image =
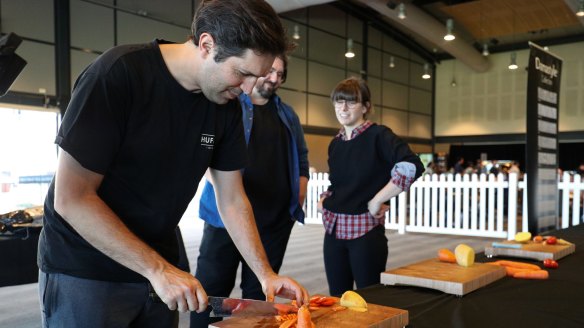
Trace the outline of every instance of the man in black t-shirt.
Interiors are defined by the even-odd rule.
[[[278,273],[282,263],[294,221],[304,222],[304,214],[302,207],[306,193],[308,178],[308,152],[301,125],[297,116],[292,108],[281,101],[275,92],[285,80],[287,71],[287,58],[283,55],[276,58],[268,75],[264,78],[259,78],[250,96],[240,95],[245,135],[248,142],[248,163],[243,172],[243,184],[253,209],[261,240],[273,270]],[[225,229],[217,208],[212,185],[208,182],[203,190],[199,207],[199,216],[206,221],[198,259],[196,276],[209,294],[228,297],[234,286],[239,264],[242,264],[241,283],[242,297],[248,299],[263,299],[263,295],[261,285],[236,247]],[[191,313],[191,328],[209,326],[209,312],[203,313]],[[217,321],[217,317],[210,320]]]
[[[243,189],[240,170],[245,164],[245,143],[241,121],[241,110],[236,98],[242,92],[250,92],[257,79],[268,72],[275,56],[284,52],[288,46],[284,30],[275,12],[264,0],[208,0],[201,3],[194,18],[191,39],[181,45],[158,40],[146,44],[115,47],[104,53],[83,72],[76,82],[71,100],[56,139],[60,149],[57,171],[45,202],[44,228],[39,239],[39,285],[43,327],[177,327],[178,311],[204,311],[207,305],[207,295],[199,282],[191,275],[176,268],[178,251],[175,228],[195,193],[199,180],[208,168],[215,184],[220,208],[227,228],[239,250],[261,282],[269,301],[277,294],[305,303],[308,297],[306,290],[290,278],[278,276],[271,268],[260,241],[251,208]]]

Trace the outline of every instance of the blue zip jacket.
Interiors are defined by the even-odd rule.
[[[298,117],[291,107],[282,102],[280,98],[275,93],[270,101],[275,101],[278,115],[288,132],[289,139],[288,146],[289,170],[289,180],[291,183],[291,196],[289,210],[291,218],[299,222],[304,223],[305,214],[299,202],[299,182],[300,176],[309,177],[308,151],[304,137],[303,131]],[[213,186],[207,181],[201,195],[199,207],[199,217],[213,226],[225,228],[218,211]],[[253,105],[250,97],[243,92],[239,97],[242,108],[243,115],[242,116],[246,143],[250,143],[249,142],[253,121]]]

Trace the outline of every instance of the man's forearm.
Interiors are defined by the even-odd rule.
[[[251,206],[246,197],[239,206],[228,206],[225,213],[221,213],[225,226],[236,246],[248,265],[256,275],[261,282],[263,280],[274,273],[270,265],[259,235]]]
[[[244,191],[240,171],[224,171],[210,170],[214,185],[218,209],[225,226],[236,246],[248,265],[256,275],[260,281],[271,275],[275,274],[269,264],[268,259],[260,239],[250,203]]]

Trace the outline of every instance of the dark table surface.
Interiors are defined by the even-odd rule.
[[[38,267],[36,262],[39,236],[41,230],[41,226],[30,226],[32,227],[22,228],[17,230],[13,233],[0,234],[0,287],[24,284],[37,282],[38,278]]]
[[[506,327],[523,328],[564,327],[584,328],[584,223],[578,226],[545,234],[554,235],[576,244],[576,252],[558,260],[560,265],[558,269],[549,269],[549,280],[528,280],[506,277],[461,297],[419,287],[375,285],[358,291],[368,302],[408,310],[409,314],[409,328],[430,327]],[[482,253],[476,255],[476,262],[489,262],[501,259],[506,259],[542,265],[540,261],[524,259],[499,257],[490,259]]]

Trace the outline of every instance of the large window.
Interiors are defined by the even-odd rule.
[[[29,110],[0,107],[0,214],[42,204],[44,200],[48,187],[56,169],[57,157],[57,148],[54,141],[60,119],[59,113],[45,110]]]

